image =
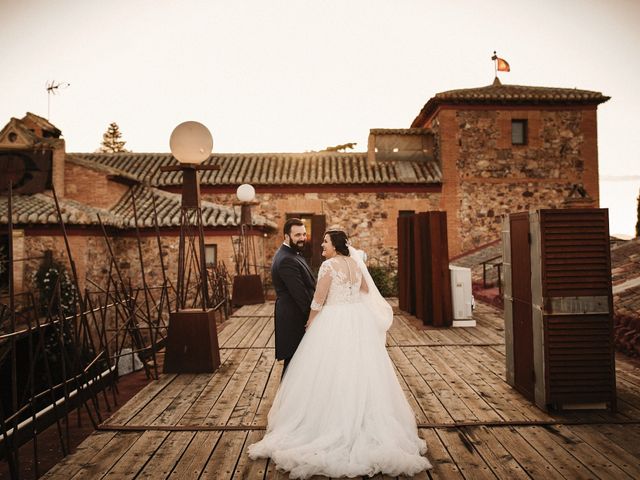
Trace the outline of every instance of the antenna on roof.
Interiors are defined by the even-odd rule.
[[[48,101],[47,110],[47,121],[50,117],[50,99],[52,94],[55,95],[59,89],[70,87],[69,83],[62,82],[58,82],[54,81],[48,81],[46,84],[46,88]]]

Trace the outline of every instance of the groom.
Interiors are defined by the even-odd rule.
[[[301,254],[306,242],[306,229],[303,222],[297,218],[290,218],[285,223],[283,231],[284,235],[284,241],[274,256],[271,272],[273,285],[276,293],[275,318],[275,352],[277,360],[284,360],[283,376],[305,332],[305,325],[309,316],[311,303],[314,295],[316,280],[310,268]]]

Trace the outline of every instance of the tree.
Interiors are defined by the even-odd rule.
[[[100,147],[99,151],[103,153],[110,153],[127,152],[124,146],[127,142],[121,140],[122,135],[116,122],[112,122],[109,126],[107,130],[103,135],[103,140]]]
[[[340,145],[332,146],[328,147],[323,150],[325,152],[340,152],[345,151],[348,149],[354,149],[355,145],[357,145],[356,141],[351,143],[347,143]]]

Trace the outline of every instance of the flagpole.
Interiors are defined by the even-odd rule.
[[[498,65],[497,54],[495,50],[492,59],[494,62],[494,77],[497,78]]]

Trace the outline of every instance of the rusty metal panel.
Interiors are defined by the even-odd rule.
[[[414,270],[415,312],[416,317],[423,320],[424,325],[430,323],[429,319],[432,317],[432,300],[431,293],[432,289],[431,267],[430,260],[431,260],[429,239],[428,234],[428,219],[425,213],[416,214],[411,217],[412,223],[413,239],[412,262]]]
[[[453,309],[449,263],[446,211],[435,211],[433,212],[428,212],[431,250],[432,287],[433,297],[433,326],[451,326],[453,321]]]
[[[511,259],[510,222],[508,216],[503,216],[501,232],[502,246],[503,270],[503,293],[504,311],[505,333],[506,378],[510,385],[515,386],[515,377],[513,347],[513,304],[511,283],[512,274]]]
[[[544,298],[574,296],[608,296],[611,288],[611,279],[609,253],[608,218],[607,211],[603,209],[556,209],[556,210],[540,210],[540,231],[543,257],[541,258],[543,294]]]
[[[545,404],[557,406],[602,403],[608,404],[613,411],[616,401],[615,378],[615,354],[613,338],[612,298],[608,217],[607,209],[539,210],[540,278],[540,302],[535,302],[542,315],[544,326],[544,360]]]
[[[412,260],[413,254],[413,222],[410,216],[402,216],[397,218],[398,240],[398,275],[399,307],[400,309],[411,314],[415,314],[415,290],[413,287],[415,283],[415,275],[414,264]]]
[[[530,400],[534,399],[535,380],[534,369],[534,347],[532,317],[531,274],[532,269],[530,251],[529,214],[525,212],[510,215],[512,282],[513,345],[514,355],[514,387]]]

